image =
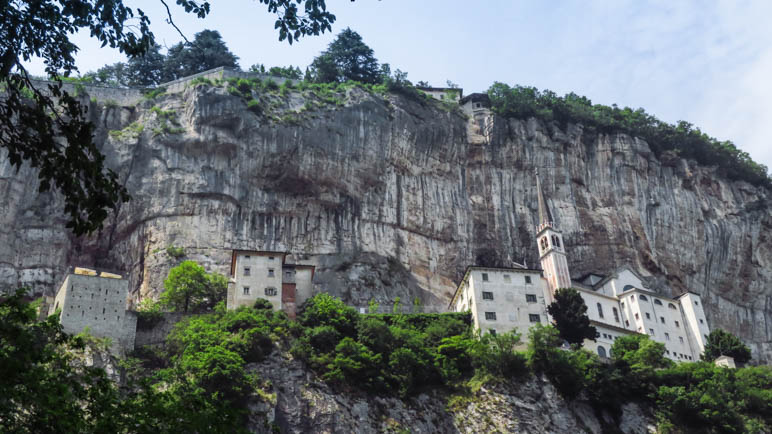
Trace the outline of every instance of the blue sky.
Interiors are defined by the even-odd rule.
[[[572,91],[590,98],[593,102],[643,108],[665,121],[687,120],[716,138],[732,140],[757,161],[772,167],[772,147],[769,139],[772,120],[772,1],[593,1],[413,0],[327,0],[327,7],[338,17],[331,33],[302,39],[291,46],[279,40],[265,6],[253,0],[212,1],[212,13],[204,21],[187,15],[180,9],[173,9],[175,21],[188,37],[205,28],[219,30],[244,69],[253,64],[307,66],[345,26],[358,31],[380,60],[409,73],[409,80],[425,80],[439,87],[449,79],[463,87],[466,93],[485,90],[495,81],[547,88],[562,94]],[[82,73],[122,59],[121,54],[102,49],[84,34],[78,34],[75,42],[82,48],[77,60]],[[165,12],[158,0],[125,0],[125,4],[142,8],[151,18],[158,42],[170,46],[181,39],[175,30],[164,22]],[[30,65],[33,72],[42,73],[41,63]]]

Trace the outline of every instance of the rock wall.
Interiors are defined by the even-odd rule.
[[[289,260],[317,265],[316,290],[343,296],[350,304],[364,306],[371,298],[386,304],[396,297],[440,308],[448,302],[466,266],[479,261],[538,263],[534,234],[537,213],[534,170],[538,169],[558,225],[563,231],[573,278],[592,271],[604,274],[625,263],[650,277],[651,286],[667,295],[691,290],[701,295],[710,326],[728,329],[750,343],[757,361],[772,358],[772,221],[769,190],[722,178],[714,168],[702,167],[667,153],[657,159],[644,141],[624,135],[593,135],[576,125],[560,127],[531,120],[466,115],[437,101],[371,94],[354,86],[339,95],[342,105],[322,103],[307,90],[257,95],[270,111],[258,115],[246,109],[245,99],[229,94],[225,88],[200,85],[128,106],[89,104],[108,165],[117,170],[134,199],[120,207],[98,234],[77,239],[64,229],[61,199],[54,193],[38,193],[35,172],[26,167],[17,172],[0,156],[0,287],[26,286],[52,295],[68,265],[92,265],[124,270],[130,274],[130,290],[142,295],[158,293],[168,269],[182,259],[196,260],[209,269],[228,272],[231,248],[292,251]],[[176,260],[164,252],[171,245],[185,248],[186,256]],[[173,129],[160,116],[158,109],[173,113]]]
[[[492,386],[484,386],[478,391],[468,396],[460,395],[444,390],[436,390],[403,400],[392,397],[371,395],[349,390],[334,390],[317,379],[299,363],[274,352],[272,356],[262,363],[249,365],[264,379],[270,380],[273,388],[266,393],[274,399],[252,404],[249,431],[259,433],[271,433],[275,426],[281,433],[334,433],[338,432],[365,433],[487,433],[491,432],[514,433],[597,433],[605,432],[640,433],[656,432],[656,423],[650,411],[634,403],[625,404],[620,415],[595,411],[585,400],[566,401],[547,380],[534,377]]]

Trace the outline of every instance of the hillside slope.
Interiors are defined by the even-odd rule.
[[[465,267],[483,258],[504,264],[513,261],[538,264],[533,236],[536,217],[535,169],[539,172],[557,223],[564,233],[573,278],[592,271],[604,274],[625,263],[652,277],[650,285],[666,295],[691,290],[701,294],[710,326],[728,329],[750,343],[757,359],[772,360],[772,210],[769,190],[718,177],[715,170],[666,154],[657,159],[644,141],[624,135],[589,135],[577,124],[563,129],[537,121],[489,116],[480,125],[468,120],[460,111],[436,101],[375,92],[351,86],[329,89],[282,90],[263,87],[253,92],[259,104],[248,103],[250,91],[201,83],[134,104],[122,100],[91,102],[89,114],[99,126],[98,132],[108,164],[119,172],[134,199],[120,209],[99,234],[77,239],[64,229],[61,199],[54,193],[38,193],[35,173],[27,167],[17,173],[0,157],[0,287],[26,286],[52,295],[69,265],[94,265],[130,272],[131,288],[148,294],[159,291],[169,268],[179,260],[165,254],[166,246],[184,247],[187,257],[224,273],[229,269],[230,249],[286,250],[295,254],[293,259],[318,265],[316,289],[338,295],[354,305],[365,306],[369,300],[420,299],[428,309],[441,309],[447,304]]]

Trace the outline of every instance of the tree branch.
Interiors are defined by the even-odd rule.
[[[174,22],[168,5],[165,0],[159,0],[164,6],[166,9],[167,13],[167,17],[166,22],[175,28],[177,31],[185,41],[185,42],[189,44],[190,42],[184,34]]]

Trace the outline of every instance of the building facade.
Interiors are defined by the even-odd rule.
[[[240,306],[252,306],[258,298],[268,300],[273,306],[274,310],[283,310],[291,317],[295,316],[297,307],[312,296],[314,269],[312,265],[290,264],[285,263],[287,252],[234,250],[232,255],[231,272],[231,278],[229,282],[226,303],[228,309],[234,309]]]
[[[475,329],[484,332],[504,333],[516,329],[524,334],[530,326],[536,323],[548,323],[546,312],[546,293],[540,271],[528,269],[516,263],[514,268],[469,267],[457,289],[450,304],[450,310],[459,312],[470,311]]]
[[[495,269],[470,266],[458,287],[449,307],[455,311],[471,311],[475,327],[481,331],[507,332],[515,328],[524,335],[530,326],[538,322],[551,322],[546,307],[553,301],[555,291],[560,288],[575,288],[582,297],[588,309],[587,314],[598,335],[595,340],[585,340],[584,347],[604,358],[611,356],[612,343],[621,336],[638,333],[648,335],[652,340],[664,344],[667,357],[675,361],[695,361],[700,359],[710,330],[702,308],[702,302],[698,294],[688,292],[672,298],[651,291],[637,272],[628,266],[621,267],[607,276],[591,273],[578,280],[571,280],[562,234],[554,221],[537,175],[537,189],[539,218],[536,233],[536,237],[542,271],[526,269],[518,264],[509,269]]]
[[[88,329],[89,333],[95,337],[111,339],[113,349],[121,353],[133,350],[136,327],[136,315],[126,309],[128,293],[128,280],[117,274],[104,272],[78,267],[66,276],[50,306],[49,316],[59,311],[60,322],[65,332],[72,334],[76,334]]]

